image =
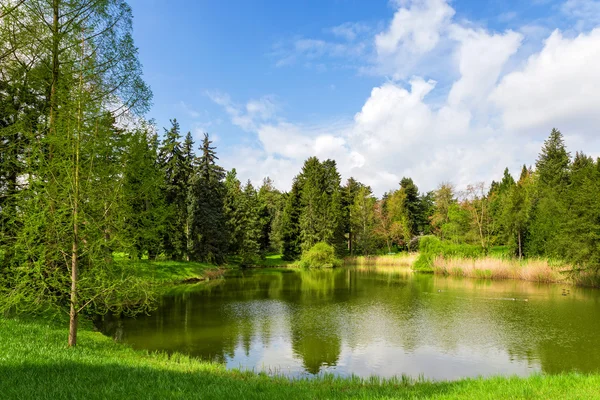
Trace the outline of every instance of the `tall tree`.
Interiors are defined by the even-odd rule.
[[[350,219],[352,227],[352,232],[354,232],[358,249],[364,254],[368,255],[373,253],[375,244],[374,240],[375,218],[375,208],[376,200],[373,196],[370,187],[362,186],[359,190],[350,209]]]
[[[3,298],[6,307],[68,307],[70,316],[69,345],[76,345],[78,313],[86,309],[101,312],[110,307],[118,283],[107,278],[111,261],[107,255],[110,250],[119,198],[120,187],[114,187],[119,148],[115,136],[116,122],[125,112],[139,116],[148,109],[151,94],[141,78],[141,69],[131,35],[131,10],[123,0],[81,1],[52,0],[23,6],[9,12],[2,22],[2,28],[16,29],[7,57],[18,63],[25,61],[29,72],[38,67],[49,72],[40,75],[44,106],[28,151],[28,167],[23,176],[27,187],[19,193],[20,210],[18,215],[21,227],[14,245],[17,250],[8,262],[12,269],[8,290]]]
[[[200,149],[201,154],[195,167],[194,174],[191,179],[188,203],[190,222],[190,258],[199,261],[211,262],[219,264],[224,262],[227,248],[227,233],[223,228],[225,224],[224,203],[225,189],[223,181],[225,174],[224,170],[215,163],[218,158],[207,133],[205,135]]]
[[[293,182],[291,191],[286,195],[284,208],[282,212],[281,221],[282,259],[289,261],[297,259],[301,253],[301,236],[300,219],[302,211],[301,194],[301,184],[297,176]]]
[[[189,164],[181,144],[180,126],[176,119],[172,119],[170,130],[165,130],[165,136],[162,142],[159,154],[160,165],[163,171],[165,184],[164,186],[166,203],[169,207],[169,214],[168,222],[169,226],[165,233],[163,241],[163,248],[167,256],[177,259],[187,258],[187,231],[188,227],[187,210],[187,200],[188,180],[190,175]]]

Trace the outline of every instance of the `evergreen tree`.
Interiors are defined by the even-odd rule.
[[[135,258],[140,258],[146,253],[151,260],[162,249],[163,239],[167,230],[166,219],[169,217],[163,194],[164,182],[164,175],[158,163],[158,148],[156,135],[151,135],[146,129],[140,129],[133,132],[128,139],[123,172],[123,192],[124,202],[122,210],[124,225],[121,230],[126,251]]]
[[[562,200],[569,183],[569,177],[570,155],[567,151],[560,131],[553,129],[549,137],[545,142],[536,164],[536,187],[532,199],[532,215],[529,233],[529,239],[526,245],[526,253],[530,255],[560,257],[556,243],[562,230],[561,228],[565,221],[566,211],[564,207],[568,206]]]
[[[195,167],[194,174],[191,179],[188,203],[190,223],[190,258],[197,261],[211,262],[219,264],[224,262],[228,243],[227,233],[225,229],[226,221],[224,210],[225,187],[223,181],[225,174],[223,169],[216,164],[217,156],[208,135],[205,133],[203,142],[200,148],[201,154]]]
[[[401,189],[400,190],[404,192],[404,202],[403,206],[405,210],[408,221],[408,225],[411,237],[419,234],[419,228],[421,216],[421,202],[419,197],[418,188],[414,183],[412,179],[406,177],[401,180],[400,185]]]
[[[298,178],[295,178],[290,192],[286,196],[285,205],[282,212],[281,222],[282,260],[292,261],[297,259],[301,253],[301,238],[300,217],[302,212],[301,197],[301,184]]]
[[[238,254],[241,248],[244,235],[244,225],[245,211],[242,203],[244,202],[241,184],[238,178],[236,169],[234,168],[226,174],[224,185],[225,189],[224,206],[224,210],[226,221],[226,229],[228,233],[228,252],[232,254]]]
[[[184,154],[181,144],[180,126],[176,119],[172,119],[170,130],[165,130],[165,136],[161,146],[159,156],[160,164],[164,174],[164,197],[169,209],[168,228],[166,229],[163,241],[163,248],[166,255],[171,258],[180,259],[186,258],[187,252],[187,233],[188,229],[187,206],[187,193],[190,176],[189,165],[189,161],[185,158],[190,154]]]
[[[239,252],[241,264],[242,266],[255,264],[260,256],[260,245],[259,241],[261,232],[261,222],[258,214],[259,208],[257,193],[249,180],[244,187],[241,199],[242,199],[241,206],[243,219],[242,224],[243,227],[242,232],[243,233]]]
[[[279,247],[275,244],[278,240],[274,234],[273,226],[278,215],[282,208],[281,199],[281,193],[275,188],[272,180],[268,177],[264,179],[262,184],[258,191],[258,214],[261,228],[260,239],[259,241],[261,252],[264,253],[271,251],[278,251]]]

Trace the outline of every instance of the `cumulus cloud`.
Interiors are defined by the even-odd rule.
[[[396,187],[403,176],[411,176],[423,191],[434,189],[441,181],[451,181],[459,188],[481,180],[499,179],[505,166],[517,175],[521,165],[533,163],[542,144],[553,126],[561,129],[571,150],[584,150],[591,155],[599,155],[600,97],[600,38],[600,28],[580,33],[577,37],[557,30],[551,33],[525,26],[517,31],[495,32],[455,18],[455,11],[446,0],[403,0],[383,31],[370,37],[377,56],[372,70],[393,78],[373,88],[363,105],[351,119],[333,124],[329,120],[313,126],[285,120],[269,97],[249,101],[245,106],[235,105],[227,95],[211,96],[215,102],[222,105],[234,124],[256,136],[260,146],[251,150],[240,146],[227,160],[258,183],[266,175],[273,177],[280,188],[286,190],[305,159],[310,156],[335,159],[344,178],[352,176],[371,186],[378,195]],[[304,52],[338,52],[326,42],[305,42],[296,44]],[[334,34],[348,41],[356,40],[358,34],[355,25],[341,25]],[[574,15],[587,2],[583,0],[567,0],[563,7]],[[435,69],[423,69],[423,62],[440,61]],[[527,41],[538,40],[541,35],[546,35],[539,46],[532,46]],[[441,86],[438,81],[446,81],[452,75],[452,81]]]
[[[560,31],[554,31],[546,41],[542,50],[538,53],[531,55],[522,69],[508,73],[493,92],[491,98],[501,109],[504,126],[507,130],[534,132],[538,130],[546,130],[556,124],[566,131],[573,129],[584,135],[598,136],[598,131],[592,127],[600,127],[600,113],[597,108],[600,103],[600,93],[597,89],[600,85],[600,28],[571,39],[563,37]]]

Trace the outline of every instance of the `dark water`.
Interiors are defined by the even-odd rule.
[[[447,379],[483,375],[527,375],[540,371],[547,373],[600,371],[600,290],[569,287],[570,294],[563,297],[563,286],[514,281],[490,281],[449,278],[397,270],[379,271],[345,268],[330,270],[257,270],[231,273],[224,279],[180,291],[164,297],[159,308],[152,316],[105,322],[105,332],[140,349],[175,351],[206,359],[225,363],[228,367],[262,370],[300,376],[329,372],[340,375],[379,376],[406,375],[436,379]]]

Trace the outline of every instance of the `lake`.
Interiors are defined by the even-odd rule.
[[[242,270],[229,272],[225,278],[198,285],[179,288],[162,298],[159,307],[152,315],[128,319],[106,319],[103,328],[105,333],[138,349],[178,352],[223,363],[230,367],[277,373],[298,377],[327,373],[344,376],[352,375],[389,377],[402,374],[417,378],[442,379],[496,375],[529,375],[536,372],[555,373],[566,371],[600,372],[600,290],[517,281],[498,281],[463,279],[414,273],[407,269],[369,269],[346,267],[337,269],[309,270],[282,269]]]

